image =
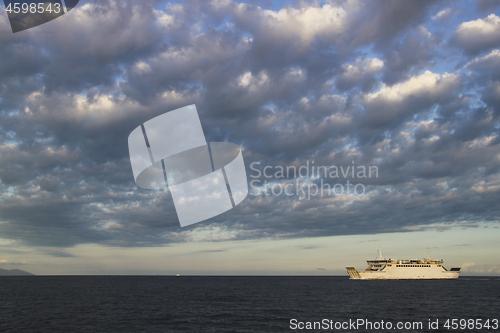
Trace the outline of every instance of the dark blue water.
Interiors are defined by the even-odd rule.
[[[500,319],[500,278],[475,278],[461,277],[457,280],[437,281],[353,281],[345,277],[192,277],[130,276],[37,276],[33,277],[0,277],[0,332],[355,332],[500,332],[500,329],[445,329],[443,325],[447,319],[479,319],[483,323],[488,319]],[[307,330],[291,329],[290,319],[302,322],[329,320],[333,323],[361,319],[376,322],[423,322],[422,329],[380,329],[361,327],[346,330],[324,329]],[[440,330],[427,329],[429,320],[439,320]]]

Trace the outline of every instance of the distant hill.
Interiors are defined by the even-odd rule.
[[[3,269],[0,268],[0,276],[31,276],[35,275],[28,272],[22,270],[16,269],[7,270]]]

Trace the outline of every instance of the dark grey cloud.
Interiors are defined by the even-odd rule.
[[[481,12],[483,13],[490,12],[496,9],[500,6],[500,4],[498,1],[492,0],[476,0],[476,9]]]
[[[63,258],[70,257],[74,257],[76,256],[72,254],[67,252],[61,251],[54,251],[50,252],[45,253],[51,256]]]
[[[415,28],[426,19],[431,8],[439,4],[439,2],[433,1],[409,1],[403,2],[395,0],[385,1],[375,1],[351,4],[356,7],[360,4],[361,8],[357,13],[353,15],[350,21],[350,28],[356,30],[354,34],[353,44],[357,46],[364,43],[374,42],[380,47],[400,36],[410,28]]]
[[[434,66],[437,53],[439,49],[438,45],[442,42],[439,34],[432,35],[423,27],[420,28],[404,37],[401,41],[397,41],[393,44],[389,46],[385,46],[383,50],[385,62],[386,63],[383,80],[386,84],[391,85],[406,79],[410,76],[415,75],[427,68],[431,68]]]
[[[450,22],[431,18],[446,8],[447,2],[413,1],[379,1],[359,3],[339,1],[323,4],[300,2],[275,11],[264,2],[239,3],[230,1],[188,1],[184,3],[108,1],[85,2],[61,18],[25,32],[12,35],[4,17],[0,21],[0,235],[26,244],[50,247],[70,247],[77,244],[96,243],[117,246],[150,246],[201,239],[213,240],[309,237],[345,234],[391,232],[478,225],[497,221],[500,189],[499,75],[496,29],[488,30],[498,17],[484,14],[448,25],[446,33],[425,28],[429,22]],[[323,180],[329,185],[361,182],[366,188],[365,196],[323,194],[311,197],[251,195],[232,211],[181,230],[169,192],[142,190],[134,184],[127,149],[127,135],[141,123],[167,111],[190,104],[197,104],[207,141],[228,141],[243,145],[249,181],[254,180],[250,164],[300,167],[313,160],[316,166],[377,165],[379,176],[363,180],[351,176]],[[451,72],[446,73],[440,69],[453,60],[458,45],[468,58]],[[266,179],[262,176],[256,180],[283,186],[296,179]],[[321,186],[321,179],[308,179],[309,184]],[[64,256],[70,253],[50,250],[53,256]]]

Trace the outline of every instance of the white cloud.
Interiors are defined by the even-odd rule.
[[[267,85],[270,81],[270,79],[268,75],[264,72],[259,73],[259,75],[255,76],[250,72],[246,72],[238,78],[238,86],[246,89],[251,92],[257,91],[257,90],[263,86]]]
[[[11,262],[7,260],[0,260],[0,265],[8,265],[6,264],[13,265],[25,265],[28,263],[22,262]]]
[[[413,113],[427,108],[436,103],[444,102],[450,99],[456,89],[460,87],[461,83],[460,78],[457,74],[449,73],[441,74],[425,71],[423,74],[414,76],[403,82],[389,86],[383,83],[381,88],[378,92],[371,94],[367,94],[363,99],[363,103],[367,112],[367,121],[373,124],[380,124],[388,121],[400,115]]]
[[[490,70],[495,67],[500,68],[500,49],[496,49],[492,51],[487,55],[479,58],[477,58],[467,64],[465,67],[484,70]]]
[[[457,28],[453,37],[453,40],[460,46],[470,53],[476,53],[489,48],[500,45],[500,18],[494,14],[490,14],[484,19],[479,19],[462,23]]]
[[[451,8],[447,8],[440,11],[434,16],[430,19],[435,20],[443,20],[447,18],[452,14],[453,10]]]
[[[490,14],[489,16],[484,19],[478,19],[473,21],[465,22],[459,25],[457,29],[457,33],[463,33],[474,32],[482,34],[489,34],[497,32],[500,25],[500,18],[494,14]]]
[[[176,23],[175,16],[171,15],[168,14],[162,11],[156,10],[154,12],[156,16],[156,19],[161,26],[167,29],[174,27]]]
[[[449,73],[442,74],[433,73],[427,70],[421,75],[411,77],[407,81],[390,86],[383,84],[383,87],[377,92],[367,96],[366,101],[369,102],[376,100],[383,100],[389,102],[401,103],[411,96],[416,97],[428,96],[430,98],[435,99],[441,96],[451,93],[453,89],[457,88],[460,82],[459,76],[457,74]]]
[[[362,60],[357,59],[354,65],[344,65],[345,71],[345,75],[351,76],[355,76],[364,73],[370,73],[370,74],[378,72],[384,67],[384,62],[377,58],[370,58]]]
[[[150,65],[142,61],[138,61],[133,67],[133,71],[138,74],[146,74],[151,72],[151,68]]]
[[[272,30],[284,35],[293,35],[300,38],[303,45],[308,45],[317,35],[333,35],[338,36],[343,30],[343,22],[346,15],[344,9],[327,4],[322,7],[308,7],[299,9],[289,8],[284,8],[277,12],[269,10],[264,11],[264,25],[268,26]]]
[[[339,87],[348,89],[359,83],[369,83],[374,80],[374,75],[382,71],[384,67],[384,62],[377,58],[365,58],[367,59],[357,58],[353,64],[344,64],[342,67],[343,73],[337,77],[336,82]]]

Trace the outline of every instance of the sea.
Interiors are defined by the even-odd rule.
[[[455,280],[428,280],[356,281],[346,277],[290,276],[26,276],[0,277],[0,332],[182,332],[421,332],[500,332],[500,277],[461,277]]]

